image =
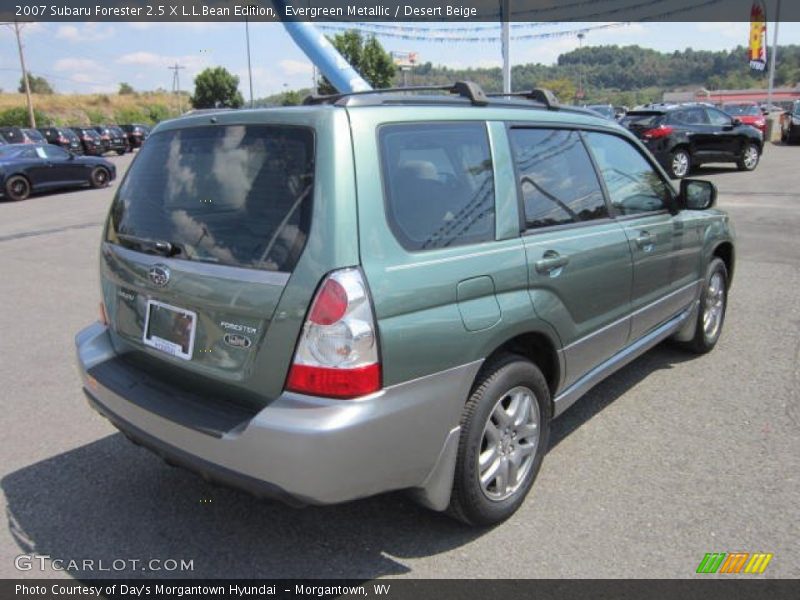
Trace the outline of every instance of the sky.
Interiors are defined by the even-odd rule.
[[[207,66],[223,66],[240,77],[240,88],[245,98],[249,97],[244,23],[50,23],[28,23],[22,32],[28,70],[36,75],[42,75],[61,93],[115,93],[121,82],[127,82],[137,90],[171,89],[173,72],[167,68],[176,62],[185,67],[180,73],[182,89],[192,91],[194,77]],[[635,23],[587,32],[583,45],[634,44],[662,51],[682,50],[688,47],[705,50],[720,50],[748,44],[749,23],[706,22],[702,23]],[[258,98],[285,90],[311,87],[312,65],[278,23],[249,23],[250,33],[254,97]],[[378,37],[387,50],[417,51],[421,60],[456,68],[498,66],[501,62],[499,42],[457,42],[414,41]],[[511,64],[534,62],[551,65],[560,54],[578,47],[577,35],[559,38],[511,41]],[[20,80],[20,69],[13,29],[0,26],[0,90],[15,91]],[[512,23],[512,35],[545,31],[574,31],[583,27],[596,27],[598,23],[556,23],[534,28]],[[779,44],[800,43],[800,23],[780,23]],[[768,36],[771,45],[774,23],[768,23]],[[486,27],[487,23],[475,23],[475,27]]]

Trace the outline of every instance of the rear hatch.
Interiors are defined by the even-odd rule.
[[[620,124],[627,128],[639,138],[644,139],[644,133],[659,126],[665,122],[665,113],[662,111],[629,111],[622,120],[621,118]]]
[[[196,385],[220,385],[234,396],[265,403],[275,391],[274,381],[282,382],[285,373],[276,373],[291,354],[307,304],[315,290],[313,284],[293,297],[300,309],[275,317],[275,312],[305,246],[310,231],[315,179],[315,131],[310,127],[282,124],[212,124],[206,119],[201,126],[165,129],[151,136],[134,161],[113,202],[106,229],[101,260],[103,296],[116,350],[169,381],[195,377]],[[320,260],[316,268],[327,268]]]

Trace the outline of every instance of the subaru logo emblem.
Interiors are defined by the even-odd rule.
[[[170,271],[165,265],[157,264],[150,267],[148,274],[149,280],[155,285],[161,287],[165,286],[169,282],[170,276]]]

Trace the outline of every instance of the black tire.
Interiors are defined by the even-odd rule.
[[[737,166],[740,171],[753,171],[758,165],[760,161],[760,151],[757,145],[749,142],[744,144],[740,155],[737,160]]]
[[[110,181],[110,174],[108,170],[104,167],[98,166],[93,169],[90,175],[90,183],[91,187],[96,188],[100,188],[108,186]]]
[[[693,159],[687,147],[679,147],[670,154],[669,164],[667,169],[669,174],[672,179],[681,179],[687,176],[690,172],[693,165]]]
[[[31,185],[28,179],[22,175],[15,175],[8,178],[5,183],[5,195],[9,200],[16,201],[26,200],[30,195],[31,191]]]
[[[451,499],[448,514],[470,525],[485,526],[496,524],[510,517],[523,502],[537,475],[548,446],[551,416],[551,405],[549,389],[542,373],[532,362],[518,355],[504,354],[483,366],[463,411],[461,423],[461,431]],[[511,490],[506,490],[507,497],[489,498],[490,490],[485,490],[481,484],[478,460],[481,453],[492,452],[492,465],[506,460],[505,471],[511,481],[510,463],[517,464],[515,458],[520,448],[528,448],[528,452],[520,464],[524,471]],[[501,407],[504,411],[506,400],[512,408],[514,401],[508,393],[516,390],[525,390],[533,393],[528,401],[530,409],[520,422],[539,416],[537,428],[519,426],[511,421],[514,437],[507,431],[503,434],[499,427],[495,427],[495,409]],[[484,435],[491,419],[495,431],[503,435],[503,440],[487,445]],[[525,435],[523,429],[539,431],[535,443],[532,434]],[[500,486],[499,480],[491,479],[488,483]],[[496,495],[501,496],[502,492],[495,490]],[[511,416],[504,412],[504,418]]]
[[[710,352],[716,345],[722,332],[727,308],[728,288],[729,282],[727,269],[725,263],[719,258],[714,258],[708,266],[706,275],[703,285],[693,340],[679,345],[696,354],[704,354]],[[722,302],[721,311],[718,324],[714,331],[709,333],[704,325],[706,316],[712,300],[711,282],[717,273],[721,278],[722,285],[720,298]]]
[[[117,149],[116,151],[117,155],[121,156],[125,154],[126,150],[124,149]]]

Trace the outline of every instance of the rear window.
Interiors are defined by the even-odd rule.
[[[761,111],[756,105],[738,104],[722,105],[723,111],[732,116],[761,116]]]
[[[379,133],[388,222],[397,239],[406,249],[414,251],[448,247],[494,240],[494,186],[491,157],[485,123],[417,123],[382,126]]]
[[[191,128],[161,132],[151,136],[132,165],[112,204],[107,233],[107,241],[147,252],[154,251],[155,242],[169,242],[175,258],[276,271],[291,271],[300,255],[309,232],[314,178],[314,133],[309,128],[271,125],[228,125]]]
[[[621,124],[626,127],[633,128],[654,128],[659,126],[664,120],[664,113],[654,113],[650,112],[644,113],[634,113],[630,112],[621,120]]]

